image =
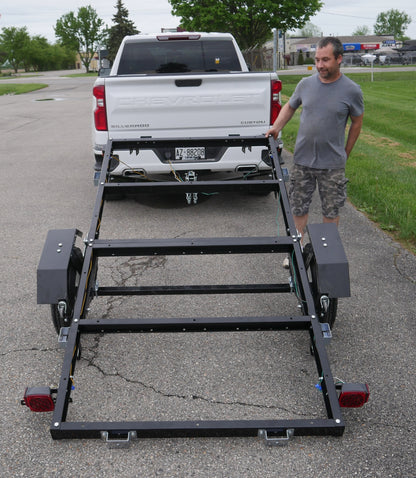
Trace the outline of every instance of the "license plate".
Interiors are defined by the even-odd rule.
[[[175,148],[175,159],[178,160],[194,160],[205,159],[205,147],[182,147],[184,148],[177,147],[179,148]]]

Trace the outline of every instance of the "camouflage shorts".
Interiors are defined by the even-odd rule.
[[[345,176],[345,169],[315,169],[295,164],[291,172],[290,178],[289,197],[293,215],[298,216],[302,216],[308,213],[314,191],[317,183],[321,202],[323,216],[332,219],[338,217],[340,208],[344,205],[347,197],[346,191],[346,187],[348,180]]]

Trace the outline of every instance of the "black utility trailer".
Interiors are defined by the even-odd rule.
[[[338,298],[350,296],[348,263],[335,224],[314,224],[308,226],[309,243],[303,249],[291,215],[285,184],[287,171],[281,168],[281,145],[272,138],[258,137],[225,137],[227,138],[110,140],[106,146],[90,230],[84,240],[84,252],[76,246],[76,238],[82,234],[76,229],[52,230],[48,234],[38,269],[38,303],[51,305],[53,323],[59,335],[59,342],[65,349],[61,376],[58,387],[27,387],[22,403],[34,411],[54,411],[50,431],[53,439],[86,438],[104,438],[111,446],[125,446],[132,438],[211,436],[260,436],[270,445],[286,443],[292,435],[342,435],[345,426],[341,412],[341,407],[359,407],[368,401],[369,392],[367,384],[346,383],[335,380],[331,372],[326,349],[336,315]],[[317,368],[316,380],[324,401],[327,417],[322,419],[310,418],[282,420],[200,420],[178,421],[92,421],[72,422],[67,420],[74,374],[81,351],[81,337],[86,334],[179,332],[234,331],[245,333],[261,330],[303,330],[310,335],[310,349]],[[179,238],[165,239],[104,239],[99,236],[105,202],[121,194],[138,195],[144,193],[179,193],[187,195],[188,202],[201,193],[248,190],[261,194],[273,192],[281,210],[285,225],[284,235],[265,237]],[[289,255],[290,279],[284,283],[271,282],[266,284],[130,286],[99,287],[96,279],[99,260],[104,257],[134,256],[224,254],[256,254],[260,253]],[[158,147],[173,148],[179,145],[183,147],[227,147],[248,148],[261,145],[266,151],[273,169],[268,179],[252,177],[225,181],[198,181],[191,173],[185,181],[150,182],[140,181],[118,182],[110,181],[110,164],[113,159],[113,151],[127,150],[131,152]],[[290,316],[138,319],[88,319],[89,303],[98,296],[221,294],[247,294],[251,293],[287,293],[296,295],[298,304],[296,313]]]

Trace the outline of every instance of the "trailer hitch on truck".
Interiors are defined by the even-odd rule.
[[[260,436],[269,445],[285,445],[291,437],[299,435],[342,435],[345,427],[341,407],[362,407],[369,398],[368,385],[360,383],[345,383],[333,377],[326,349],[337,312],[337,298],[350,296],[348,262],[336,226],[332,224],[312,224],[308,226],[309,243],[303,250],[290,210],[285,184],[286,173],[280,165],[279,145],[273,138],[255,137],[225,137],[227,138],[109,140],[105,152],[90,229],[84,240],[84,253],[75,243],[81,234],[77,229],[49,230],[38,268],[37,294],[39,304],[50,304],[54,326],[59,336],[59,344],[65,349],[59,387],[27,387],[22,403],[35,412],[53,411],[50,431],[53,439],[99,438],[116,447],[126,446],[132,439],[149,437],[234,436]],[[304,331],[308,334],[317,372],[316,387],[322,395],[326,413],[325,418],[224,420],[124,421],[68,421],[69,405],[73,406],[71,394],[76,366],[81,353],[81,338],[87,334],[133,334],[207,332],[211,331],[248,333],[261,330]],[[167,193],[194,194],[203,193],[254,190],[261,193],[274,192],[285,224],[284,235],[244,237],[147,239],[103,239],[100,235],[104,207],[108,199],[122,191],[131,195]],[[100,287],[96,280],[99,260],[106,257],[179,256],[210,254],[288,254],[290,258],[290,280],[277,284],[272,276],[270,283],[263,284],[131,286]],[[270,179],[217,181],[151,182],[110,182],[108,172],[113,150],[150,148],[175,144],[192,147],[207,146],[246,147],[262,146],[268,149],[273,167]],[[252,294],[257,293],[282,293],[295,294],[298,302],[297,312],[291,316],[155,318],[142,319],[128,318],[88,318],[89,303],[97,296],[119,296],[217,294]]]

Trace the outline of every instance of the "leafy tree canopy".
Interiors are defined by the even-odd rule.
[[[122,40],[125,36],[132,35],[140,33],[137,29],[134,24],[129,18],[129,13],[127,9],[123,4],[122,0],[117,0],[117,3],[115,7],[117,10],[112,19],[114,25],[106,31],[107,36],[108,38],[107,43],[107,47],[109,51],[109,60],[113,61],[115,57]]]
[[[395,39],[401,40],[405,39],[405,32],[412,20],[410,16],[406,14],[406,12],[395,9],[388,10],[390,11],[380,13],[377,17],[376,22],[374,26],[374,33],[377,35],[381,35],[385,34],[390,35],[394,35]]]
[[[353,31],[352,35],[355,36],[362,36],[369,35],[370,33],[370,28],[367,26],[366,25],[362,25],[362,26],[355,27],[357,28]]]
[[[181,18],[181,26],[187,30],[196,31],[215,31],[232,33],[241,48],[245,49],[262,44],[269,39],[273,28],[280,29],[285,32],[302,27],[308,20],[320,10],[323,3],[319,0],[250,0],[246,1],[226,0],[168,0],[172,6],[172,13]]]
[[[0,37],[0,43],[3,54],[2,56],[10,63],[17,74],[18,69],[25,59],[25,51],[30,41],[30,36],[26,27],[16,28],[18,27],[10,27],[8,28],[3,28]]]
[[[57,20],[55,28],[55,35],[60,41],[62,45],[78,52],[82,61],[88,73],[90,63],[99,44],[104,39],[104,33],[102,29],[104,23],[102,19],[98,18],[98,13],[90,6],[78,8],[78,16],[71,12],[67,13]]]
[[[299,34],[300,36],[305,37],[314,37],[321,36],[322,31],[319,27],[310,22],[306,22],[304,26],[300,29]]]
[[[39,36],[30,37],[25,26],[21,28],[12,27],[10,28],[3,28],[0,34],[0,63],[7,61],[17,74],[19,68],[24,68],[26,72],[30,70],[41,71],[59,69],[66,69],[73,66],[75,62],[75,53],[59,45],[50,45],[45,37]]]

